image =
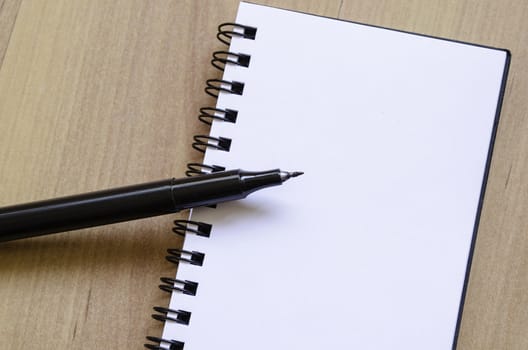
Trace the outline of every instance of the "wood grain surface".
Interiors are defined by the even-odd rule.
[[[223,46],[215,39],[217,24],[234,20],[238,1],[65,0],[3,0],[0,7],[0,206],[102,188],[183,175],[186,163],[201,159],[190,147],[192,135],[208,131],[196,119],[198,108],[215,102],[202,92],[205,80],[220,75],[209,63],[211,53]],[[513,57],[475,253],[459,342],[459,349],[528,349],[528,258],[527,214],[528,168],[528,2],[521,0],[357,0],[329,1],[255,1],[255,2],[323,15],[510,49]],[[179,247],[182,242],[169,231],[175,215],[13,242],[0,245],[0,349],[141,349],[146,335],[160,335],[162,324],[151,319],[151,306],[168,304],[168,295],[157,289],[159,276],[174,276],[175,268],[163,259],[166,247]]]

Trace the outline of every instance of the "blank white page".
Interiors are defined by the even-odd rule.
[[[236,123],[214,122],[210,135],[233,139],[230,152],[207,150],[204,163],[256,171],[277,168],[306,173],[289,181],[281,186],[255,192],[245,200],[194,210],[192,219],[213,224],[211,238],[187,234],[185,249],[206,253],[203,267],[180,264],[177,278],[199,282],[197,296],[174,293],[169,307],[193,312],[188,327],[167,321],[163,337],[185,341],[185,350],[354,349],[450,349],[453,345],[466,273],[493,136],[508,56],[508,52],[241,2],[236,22],[258,28],[255,40],[233,38],[229,51],[251,55],[250,67],[228,66],[222,78],[246,83],[242,96],[221,93],[216,106],[239,111]]]

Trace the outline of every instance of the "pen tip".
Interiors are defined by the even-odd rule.
[[[304,174],[304,172],[294,171],[296,172],[289,172],[281,171],[281,178],[283,182],[293,177],[296,177]]]

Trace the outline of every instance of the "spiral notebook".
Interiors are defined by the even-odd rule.
[[[168,306],[156,308],[156,318],[165,321],[163,339],[150,337],[152,347],[192,350],[347,349],[446,349],[455,348],[473,250],[510,57],[508,51],[241,2],[235,24],[220,25],[218,38],[228,44],[223,52],[214,52],[213,65],[225,71],[221,80],[208,80],[206,92],[218,96],[217,105],[201,109],[200,120],[212,124],[209,135],[196,135],[194,147],[205,152],[203,164],[189,164],[189,175],[234,168],[261,170],[276,168],[306,173],[279,187],[256,192],[245,200],[194,210],[189,221],[178,221],[174,231],[185,235],[184,251],[172,251],[173,260],[180,260],[176,278],[163,278],[162,289],[173,292]]]

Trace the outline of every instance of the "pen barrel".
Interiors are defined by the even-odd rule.
[[[0,242],[13,240],[109,224],[172,213],[185,209],[202,206],[208,206],[227,201],[240,199],[257,190],[267,187],[279,185],[283,182],[279,169],[261,172],[249,172],[241,170],[233,170],[180,179],[173,179],[83,194],[0,208]]]
[[[83,194],[0,208],[0,242],[84,228],[167,214],[177,212],[180,208],[176,206],[173,199],[172,190],[174,179],[167,180]]]
[[[197,207],[213,205],[228,201],[242,199],[248,195],[244,191],[243,184],[238,170],[199,176],[183,179],[176,180],[172,190],[173,194],[173,198],[176,206],[182,209],[188,209]]]

